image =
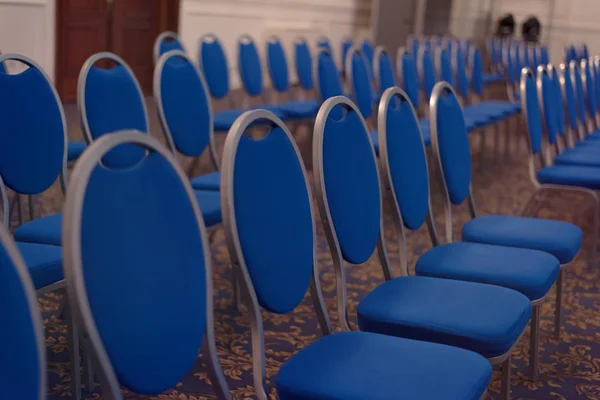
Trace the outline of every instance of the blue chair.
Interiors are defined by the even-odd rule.
[[[255,108],[265,109],[273,112],[279,117],[286,120],[289,116],[280,105],[272,105],[266,104],[267,100],[264,91],[262,66],[261,59],[253,39],[250,35],[242,35],[238,40],[238,72],[246,94],[244,98],[245,103],[243,108],[248,108],[249,99],[258,97],[263,103]]]
[[[369,73],[369,77],[372,82],[374,78],[374,61],[375,63],[374,54],[374,45],[370,40],[364,39],[360,45],[360,48],[365,58],[367,65],[367,69]]]
[[[123,400],[122,385],[133,393],[158,394],[176,385],[196,362],[201,347],[209,368],[209,375],[218,398],[231,399],[216,353],[214,338],[211,261],[205,225],[192,188],[171,152],[155,139],[134,130],[103,136],[93,143],[77,165],[66,197],[65,222],[64,268],[68,292],[71,296],[70,308],[96,361],[104,396],[119,400]],[[102,161],[110,151],[124,144],[143,147],[145,156],[136,164],[125,168],[105,168]]]
[[[153,48],[154,62],[155,64],[162,55],[170,51],[175,50],[179,50],[185,53],[185,49],[176,33],[169,31],[162,32],[156,39]]]
[[[352,38],[348,37],[346,37],[342,40],[341,47],[342,62],[341,65],[342,75],[344,76],[346,75],[345,66],[345,62],[347,55],[347,54],[350,49],[354,44]]]
[[[430,52],[425,45],[419,48],[419,52],[417,55],[417,69],[419,76],[419,80],[421,84],[424,95],[425,103],[428,103],[434,86],[438,79],[436,75],[436,70],[433,58]]]
[[[300,304],[310,286],[310,296],[324,337],[317,340],[290,357],[271,379],[281,400],[309,400],[350,399],[390,400],[399,398],[460,400],[479,399],[486,388],[491,376],[491,369],[485,358],[468,351],[443,345],[362,332],[333,332],[320,288],[316,251],[316,227],[310,185],[300,153],[290,132],[280,120],[270,112],[258,110],[245,114],[226,138],[222,179],[224,209],[228,210],[225,216],[226,237],[233,263],[241,270],[251,328],[254,384],[258,400],[267,400],[272,393],[266,385],[265,354],[261,307],[273,313],[284,314],[293,310]],[[262,140],[254,140],[245,134],[257,120],[270,122],[271,128]]]
[[[396,78],[393,63],[389,53],[383,46],[377,46],[374,55],[374,68],[375,86],[377,91],[377,95],[380,97],[386,89],[396,86]]]
[[[387,196],[395,213],[395,220],[402,238],[404,229],[417,230],[426,223],[433,247],[420,256],[415,268],[416,275],[477,282],[502,286],[518,291],[527,296],[531,302],[533,313],[531,321],[531,360],[530,364],[532,379],[536,378],[539,343],[539,321],[541,303],[557,279],[560,269],[560,264],[556,257],[542,251],[466,242],[451,242],[441,245],[436,231],[430,199],[429,178],[425,147],[412,106],[406,94],[396,87],[385,92],[379,111],[380,130],[379,143],[383,181],[393,192],[394,196]],[[440,109],[457,100],[441,92],[444,86],[437,85],[431,101]],[[408,271],[406,255],[403,259],[403,271]]]
[[[329,51],[331,55],[333,52],[331,44],[329,38],[325,36],[321,36],[317,38],[317,48],[319,49],[323,48]]]
[[[581,248],[583,237],[581,230],[575,225],[560,221],[546,219],[525,217],[528,213],[529,206],[541,191],[553,189],[553,186],[544,187],[535,179],[535,187],[540,189],[526,205],[521,216],[490,215],[477,217],[474,200],[472,195],[470,167],[470,153],[469,148],[457,133],[461,129],[454,127],[451,133],[444,134],[449,130],[442,125],[460,124],[462,119],[459,105],[452,110],[446,110],[437,119],[439,159],[449,200],[453,205],[468,203],[472,219],[462,227],[462,237],[464,241],[541,250],[554,255],[561,263],[563,270],[575,258]],[[541,141],[542,137],[540,111],[535,80],[529,69],[524,69],[529,77],[523,77],[521,98],[529,129],[531,155],[530,159],[531,171],[534,171],[534,157],[540,157]],[[562,278],[563,274],[562,269],[557,281],[556,317],[555,321],[556,335],[560,335],[560,326],[562,294]],[[448,229],[446,233],[447,241],[452,237],[452,229]],[[445,217],[450,220],[451,216],[448,212]],[[447,221],[445,226],[452,226]]]
[[[210,33],[202,36],[200,40],[199,64],[207,83],[212,98],[216,100],[227,101],[230,109],[228,110],[216,113],[213,116],[214,131],[218,133],[226,133],[230,128],[238,117],[247,110],[237,108],[230,94],[229,67],[225,50],[216,35]]]
[[[297,37],[294,42],[294,48],[295,68],[298,79],[299,86],[303,89],[304,93],[311,93],[314,91],[313,74],[313,63],[312,56],[309,45],[304,37]]]
[[[188,157],[199,158],[207,149],[215,171],[210,173],[191,178],[191,186],[197,190],[205,190],[220,191],[219,161],[216,150],[213,128],[211,102],[206,83],[198,67],[182,52],[178,50],[173,50],[160,57],[155,68],[154,95],[160,121],[170,150]]]
[[[276,94],[286,96],[290,89],[289,71],[286,54],[281,42],[277,36],[270,36],[267,40],[267,47],[266,51],[267,57],[267,65],[273,88]],[[316,100],[304,100],[292,101],[288,100],[282,102],[276,101],[277,105],[290,119],[301,120],[312,120],[317,114],[319,107],[319,102]]]
[[[324,48],[320,48],[315,59],[314,74],[314,83],[316,87],[317,95],[321,103],[331,97],[344,95],[342,82],[333,57],[329,51]]]
[[[369,119],[373,113],[374,108],[376,104],[373,100],[375,96],[372,89],[369,73],[369,68],[366,61],[366,57],[361,48],[357,46],[353,46],[348,52],[346,60],[346,71],[348,72],[347,79],[353,101],[356,103],[364,118]]]
[[[486,85],[504,81],[505,77],[503,71],[503,48],[504,44],[501,39],[491,38],[487,43],[487,52],[490,59],[491,73],[484,73],[482,70],[481,85]],[[465,51],[465,55],[469,56],[473,50],[477,50],[473,47],[471,47]]]
[[[47,388],[46,353],[44,329],[35,289],[22,256],[7,230],[0,226],[0,301],[4,304],[2,318],[4,326],[1,337],[6,344],[0,355],[0,373],[2,377],[2,396],[8,399],[39,400],[45,400]]]
[[[362,299],[357,306],[358,326],[364,331],[447,344],[477,352],[489,359],[492,364],[504,364],[504,375],[508,378],[510,372],[508,359],[512,348],[522,334],[531,316],[531,307],[529,299],[516,291],[499,286],[455,280],[426,277],[404,276],[394,278],[390,268],[383,231],[382,202],[377,164],[370,136],[358,107],[344,97],[336,97],[325,102],[318,115],[314,133],[313,160],[317,202],[332,255],[337,279],[338,313],[343,331],[350,327],[346,298],[345,265],[359,265],[367,261],[377,249],[385,281]],[[345,114],[341,119],[330,113],[336,109]],[[508,379],[506,379],[503,392],[508,392]],[[485,330],[479,324],[485,320]]]
[[[129,130],[135,130],[147,136],[149,126],[145,102],[138,82],[128,65],[119,57],[111,53],[99,53],[90,57],[83,66],[80,74],[78,90],[78,107],[80,111],[83,131],[86,138],[90,143],[98,139],[105,134]],[[133,166],[145,157],[145,150],[138,146],[125,144],[110,151],[105,157],[103,161],[109,167],[120,168]],[[214,190],[196,190],[195,194],[201,208],[206,225],[211,227],[221,224],[221,211],[219,193]],[[109,60],[117,65],[110,69],[102,69],[94,65],[101,60]]]

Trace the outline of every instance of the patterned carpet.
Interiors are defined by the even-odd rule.
[[[531,383],[527,376],[529,357],[529,334],[525,334],[513,352],[513,399],[554,399],[559,400],[600,399],[600,284],[600,272],[587,261],[590,244],[586,242],[586,248],[566,273],[562,338],[559,342],[551,335],[553,328],[554,288],[543,306],[541,328],[540,379]],[[234,399],[255,399],[252,383],[248,320],[232,306],[231,271],[223,234],[219,232],[212,247],[213,257],[216,332],[219,357]],[[489,161],[482,172],[476,163],[474,169],[474,188],[479,214],[496,213],[516,214],[533,192],[527,173],[525,147],[521,145],[521,150],[509,160]],[[282,316],[264,313],[267,356],[267,378],[273,378],[284,361],[298,350],[318,338],[320,334],[308,296],[293,314]],[[66,327],[57,314],[61,294],[52,293],[40,299],[44,317],[49,364],[49,399],[56,400],[70,397],[68,351]],[[208,382],[205,367],[200,359],[184,380],[173,390],[158,396],[140,396],[127,394],[126,398],[195,400],[216,398]],[[553,196],[545,199],[537,215],[574,221],[588,232],[591,209],[583,198],[569,196]],[[384,280],[376,256],[363,265],[350,267],[348,275],[349,282],[350,314],[355,321],[357,303],[367,293]],[[336,325],[334,275],[331,259],[321,225],[318,225],[318,257],[322,286],[332,321]],[[408,234],[409,259],[412,267],[419,255],[431,246],[425,229]],[[48,214],[60,210],[61,195],[56,187],[51,192],[36,199],[38,214]],[[386,210],[386,228],[390,255],[396,274],[399,274],[397,237]],[[497,400],[499,389],[499,372],[495,372],[487,398]],[[438,232],[444,232],[439,191],[434,197],[434,210],[438,210]],[[454,224],[461,224],[468,219],[466,208],[454,210]],[[305,131],[297,136],[304,153],[310,148],[308,137]],[[102,398],[100,394],[94,393],[91,398]],[[218,141],[221,150],[223,141],[221,136]],[[271,388],[272,397],[276,399],[275,392]]]

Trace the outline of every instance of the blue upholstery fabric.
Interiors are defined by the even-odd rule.
[[[368,77],[372,80],[374,75],[373,76],[374,50],[374,46],[372,42],[368,40],[364,40],[361,45],[361,49],[363,54],[365,58],[368,73]]]
[[[271,130],[263,139],[254,140],[246,136],[240,138],[234,163],[233,190],[233,204],[241,250],[260,304],[270,312],[285,313],[295,308],[303,298],[308,288],[313,271],[314,243],[313,223],[307,186],[298,157],[292,144],[283,130],[277,127]]]
[[[197,72],[196,68],[190,61],[174,55],[166,61],[160,75],[161,100],[166,123],[176,148],[181,154],[191,157],[196,157],[201,155],[209,144],[211,133],[212,135],[210,101],[207,90]]]
[[[381,211],[381,201],[377,167],[367,132],[358,114],[353,111],[348,111],[342,120],[333,119],[334,115],[343,111],[335,109],[343,106],[337,105],[326,119],[322,150],[324,185],[332,221],[344,259],[354,264],[361,264],[370,258],[379,239]]]
[[[196,361],[203,340],[206,327],[206,285],[205,256],[199,230],[192,207],[193,199],[189,198],[179,177],[167,160],[157,153],[151,153],[140,164],[126,170],[110,170],[99,165],[92,173],[84,194],[81,224],[81,254],[83,279],[91,312],[109,359],[121,384],[134,392],[144,394],[157,394],[173,386],[183,378]]]
[[[0,131],[0,174],[8,187],[18,193],[33,194],[43,192],[51,186],[59,176],[63,167],[65,135],[60,107],[49,83],[41,72],[33,66],[18,74],[8,74],[0,72],[0,120],[2,124]]]
[[[17,243],[17,246],[22,255],[36,290],[63,280],[62,255],[62,250],[60,246],[49,245],[36,243]]]
[[[0,370],[2,397],[8,399],[38,399],[40,391],[47,388],[40,388],[40,362],[36,338],[36,328],[31,317],[39,318],[40,309],[32,309],[28,301],[22,279],[19,275],[13,262],[6,252],[4,245],[0,245],[0,301],[3,305],[1,317],[4,329],[0,330],[0,338],[6,344],[0,354]]]
[[[418,109],[420,102],[419,75],[418,74],[416,60],[416,56],[411,54],[405,54],[402,59],[402,72],[403,76],[400,78],[402,83],[402,87],[406,93],[409,97],[415,108]]]
[[[320,92],[320,96],[322,101],[335,96],[344,95],[340,77],[333,57],[325,52],[320,52],[318,56],[317,74],[318,84],[318,88]]]
[[[396,86],[395,78],[395,74],[393,65],[389,55],[387,52],[382,52],[377,62],[379,63],[379,78],[378,76],[380,95],[388,88]]]
[[[538,95],[535,81],[533,77],[529,75],[526,80],[525,89],[526,112],[527,124],[531,148],[533,154],[537,154],[540,152],[542,144],[542,116],[538,98]]]
[[[345,68],[345,62],[347,54],[350,49],[353,45],[353,43],[351,39],[347,39],[342,42],[342,55],[341,62],[342,70],[345,74],[346,73]]]
[[[191,184],[194,189],[201,190],[220,190],[220,172],[212,172],[202,175],[201,175],[191,179]]]
[[[426,146],[430,146],[431,142],[431,138],[429,120],[427,119],[422,119],[420,120],[419,121],[419,126],[421,130],[421,134],[423,138],[424,142]]]
[[[303,89],[307,90],[311,90],[314,88],[313,79],[312,56],[309,48],[307,42],[303,40],[303,41],[295,43],[295,63],[298,80]]]
[[[585,93],[582,79],[579,68],[575,67],[574,74],[575,81],[574,83],[577,100],[578,114],[579,120],[582,122],[586,121],[586,110]]]
[[[214,114],[213,118],[213,122],[214,130],[222,132],[224,131],[228,131],[238,117],[248,110],[231,109],[233,110],[228,110]]]
[[[289,88],[289,82],[288,65],[284,49],[279,39],[271,41],[267,41],[267,52],[268,68],[273,87],[276,90],[280,92],[286,92]]]
[[[549,62],[549,55],[548,50],[546,46],[542,46],[541,49],[540,60],[542,64],[548,64]]]
[[[478,243],[460,242],[455,242],[435,247],[428,251],[419,258],[415,267],[416,275],[485,283],[513,289],[525,295],[532,301],[538,300],[544,297],[557,279],[560,269],[560,264],[558,259],[552,255],[543,251]]]
[[[542,79],[542,101],[544,109],[543,112],[547,136],[546,136],[550,144],[554,144],[556,142],[558,127],[557,113],[560,106],[557,102],[556,95],[554,88],[554,84],[551,78],[547,74],[543,74]]]
[[[390,102],[386,116],[386,131],[389,171],[404,224],[409,229],[418,229],[424,223],[428,213],[429,203],[429,182],[425,149],[419,128],[419,124],[408,101],[402,101],[398,107],[394,107],[394,102]]]
[[[576,148],[567,150],[561,154],[555,157],[554,161],[556,165],[573,165],[595,167],[600,167],[600,147],[596,146],[588,146],[584,147],[580,146]]]
[[[444,81],[449,82],[452,87],[456,87],[456,83],[452,69],[450,55],[447,49],[444,49],[438,54],[439,58],[440,73],[439,80]]]
[[[357,52],[352,55],[352,88],[353,100],[356,104],[361,112],[364,118],[367,119],[372,115],[374,106],[373,97],[373,93],[369,76],[368,67],[366,63],[363,54]]]
[[[58,213],[33,220],[34,221],[27,222],[18,227],[14,234],[15,240],[19,242],[40,243],[53,245],[57,246],[61,246],[62,224],[62,214]]]
[[[464,119],[462,114],[461,107],[456,97],[452,93],[441,94],[438,100],[437,109],[433,110],[437,115],[437,132],[438,146],[444,175],[450,199],[453,204],[461,204],[466,198],[469,193],[471,178],[471,161],[470,146]]]
[[[206,226],[210,227],[222,223],[222,216],[220,198],[220,192],[213,190],[195,190],[195,196],[198,202]]]
[[[254,41],[250,40],[246,42],[239,41],[238,45],[238,52],[239,72],[242,83],[247,93],[251,96],[257,96],[263,93],[263,82],[262,69],[260,57]]]
[[[423,87],[425,95],[427,102],[431,96],[432,91],[437,81],[434,63],[432,58],[430,52],[426,51],[422,55],[422,71],[420,71]]]
[[[159,56],[173,50],[180,50],[185,52],[185,50],[181,43],[178,39],[173,39],[168,41],[163,39],[159,45]]]
[[[226,97],[229,92],[229,69],[226,54],[219,40],[214,36],[212,41],[204,40],[201,42],[200,55],[200,64],[212,97],[219,99]]]
[[[307,100],[305,101],[292,101],[280,104],[278,106],[284,114],[292,118],[311,118],[315,116],[318,112],[320,105],[316,100]]]
[[[418,40],[413,39],[413,40],[410,41],[410,51],[411,53],[415,58],[418,53],[419,47],[420,45]]]
[[[464,241],[492,244],[541,250],[552,254],[563,264],[570,262],[575,256],[582,245],[583,235],[579,227],[570,223],[560,221],[537,218],[531,218],[495,215],[488,215],[473,219],[464,225],[462,231],[462,237]]]
[[[468,96],[470,83],[467,71],[467,68],[463,51],[458,47],[455,53],[456,77],[456,87],[461,95],[466,98]]]
[[[492,371],[488,361],[474,353],[448,346],[360,332],[342,332],[324,337],[301,350],[286,362],[280,369],[276,379],[277,392],[281,400],[343,399],[348,400],[396,400],[400,398],[426,400],[478,400],[485,391],[490,380]]]
[[[554,113],[556,116],[557,133],[562,137],[566,139],[565,137],[567,130],[565,111],[565,105],[563,99],[561,86],[557,71],[556,69],[553,69],[552,78],[552,89],[553,101],[555,106]]]
[[[561,185],[582,187],[595,190],[600,190],[600,168],[596,168],[584,166],[570,165],[555,165],[543,168],[538,171],[538,179],[540,183],[554,184]]]
[[[107,133],[111,133],[122,130],[137,130],[143,133],[147,133],[148,129],[143,100],[136,84],[135,77],[130,74],[124,66],[119,65],[111,69],[101,69],[93,65],[88,72],[85,84],[85,111],[92,141]],[[145,152],[142,148],[131,144],[125,144],[114,149],[106,155],[103,161],[110,167],[121,167],[130,166],[140,161]]]
[[[71,141],[68,143],[67,158],[69,162],[77,160],[85,150],[86,148],[86,144],[85,142],[77,141]]]
[[[591,71],[592,68],[589,63],[585,70],[586,80],[585,84],[586,86],[586,93],[588,112],[593,119],[596,114],[598,109],[594,79],[593,79]]]
[[[463,281],[414,276],[397,278],[383,283],[368,294],[357,306],[358,322],[360,330],[407,338],[450,345],[477,352],[487,358],[495,357],[505,354],[517,340],[525,328],[531,315],[531,305],[529,299],[522,294],[513,290],[498,286]]]
[[[323,48],[327,50],[332,54],[332,48],[329,39],[326,37],[320,37],[317,43],[318,48]]]
[[[482,78],[482,82],[484,86],[485,85],[504,81],[504,75],[500,73],[494,73],[492,74],[483,74]]]

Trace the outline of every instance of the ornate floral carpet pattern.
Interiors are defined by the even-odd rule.
[[[528,380],[529,334],[525,334],[513,352],[513,400],[541,399],[569,400],[582,399],[600,399],[600,271],[588,261],[591,244],[587,240],[586,247],[566,273],[562,335],[560,340],[553,338],[554,288],[543,306],[541,327],[540,376],[538,381],[532,382]],[[213,259],[216,333],[219,357],[234,399],[254,399],[248,319],[233,307],[230,280],[231,271],[223,233],[219,232],[212,247]],[[522,151],[510,160],[490,161],[482,171],[474,165],[474,188],[479,214],[496,213],[517,214],[533,191],[527,173],[526,156],[522,145]],[[283,316],[264,313],[267,359],[266,366],[268,378],[272,379],[284,361],[300,349],[320,337],[320,331],[308,295],[293,314]],[[71,397],[66,326],[57,314],[61,293],[52,293],[41,298],[40,303],[44,313],[49,370],[49,399],[56,400]],[[216,398],[208,380],[205,366],[200,355],[198,361],[184,380],[174,389],[158,396],[141,396],[126,394],[127,399],[195,400]],[[572,221],[584,227],[586,235],[590,230],[591,209],[585,198],[553,195],[543,200],[538,208],[537,215]],[[376,255],[363,265],[348,267],[348,288],[351,316],[355,320],[356,305],[363,296],[384,280]],[[335,282],[331,259],[322,228],[318,224],[318,258],[321,282],[330,316],[335,326],[337,321],[335,310]],[[431,246],[425,229],[408,234],[408,253],[411,269],[417,257]],[[396,274],[400,272],[397,235],[391,221],[390,212],[386,209],[386,235],[388,239],[389,254]],[[60,209],[61,196],[55,188],[52,192],[37,199],[38,214],[48,214]],[[434,204],[439,233],[444,232],[439,190],[436,185]],[[498,399],[500,373],[495,371],[487,399]],[[456,227],[468,219],[467,207],[452,210]],[[97,388],[90,397],[96,399],[102,398]],[[457,240],[459,231],[455,226],[454,234]],[[272,397],[276,399],[275,392],[271,388]]]

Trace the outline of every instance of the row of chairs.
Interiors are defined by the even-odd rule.
[[[342,95],[325,100],[317,115],[313,140],[314,176],[317,202],[336,268],[338,307],[343,333],[333,333],[320,290],[316,251],[315,209],[305,167],[290,131],[281,119],[265,109],[246,112],[235,122],[226,139],[220,183],[225,234],[233,267],[239,280],[252,328],[253,373],[258,399],[267,399],[261,308],[277,313],[291,312],[310,289],[324,337],[297,353],[281,367],[274,382],[280,399],[349,398],[395,399],[400,392],[410,398],[480,399],[491,378],[491,365],[503,365],[502,397],[510,397],[510,352],[531,319],[532,327],[531,366],[535,374],[540,304],[560,274],[560,264],[570,262],[578,252],[583,238],[579,228],[565,222],[504,216],[476,217],[471,187],[470,148],[459,98],[448,83],[440,82],[434,87],[430,104],[431,135],[450,203],[468,202],[474,218],[463,228],[464,242],[452,242],[451,224],[447,244],[439,245],[429,198],[429,182],[424,141],[409,95],[394,86],[383,93],[378,111],[380,159],[376,158],[371,136],[359,107]],[[202,346],[217,396],[230,399],[214,346],[210,251],[201,202],[171,150],[139,131],[121,131],[97,136],[76,165],[67,192],[62,233],[65,278],[72,314],[106,395],[121,399],[121,385],[136,393],[159,393],[175,385],[185,376]],[[199,143],[208,123],[201,120],[198,101],[203,94],[203,109],[210,107],[199,69],[181,51],[171,51],[160,57],[156,74],[164,109],[160,118],[193,114],[197,117],[174,124],[186,129],[172,135],[173,142]],[[427,224],[434,247],[417,261],[416,276],[408,276],[405,256],[402,277],[392,277],[383,231],[382,200],[392,203],[395,220],[402,232]],[[350,330],[344,275],[346,264],[363,264],[377,248],[385,281],[366,296],[356,309],[360,332]],[[39,345],[32,348],[31,335],[18,335],[15,342],[40,351],[40,323],[31,324],[29,315],[39,315],[26,282],[28,309],[14,325],[34,333]],[[124,72],[118,68],[96,71],[89,66],[87,79],[103,88]],[[30,350],[20,361],[34,367],[26,377],[43,383],[40,365],[44,356]],[[85,95],[84,108],[117,100],[109,94],[127,82],[117,78],[118,85],[102,92],[103,102]],[[12,265],[24,270],[9,238],[1,237]],[[258,123],[270,127],[262,140],[251,139],[247,133]],[[118,118],[118,108],[107,109],[106,117]],[[19,130],[31,139],[39,132]],[[64,144],[64,137],[52,135],[53,140]],[[28,112],[39,112],[41,100]],[[380,188],[380,172],[386,189]],[[124,90],[116,95],[127,98]]]

